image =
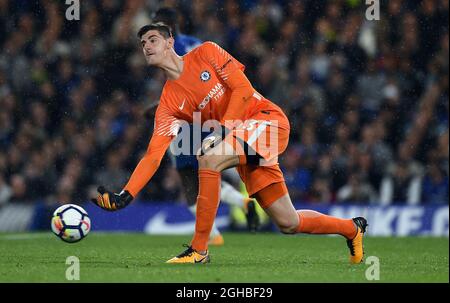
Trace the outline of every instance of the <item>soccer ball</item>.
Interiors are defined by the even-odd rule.
[[[61,206],[54,211],[51,223],[51,227],[54,234],[64,241],[69,243],[73,243],[77,242],[86,237],[90,230],[91,226],[91,222],[89,217],[86,211],[81,207],[77,205],[71,204],[67,204]]]

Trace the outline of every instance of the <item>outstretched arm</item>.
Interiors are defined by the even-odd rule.
[[[126,186],[124,188],[119,194],[110,192],[101,185],[98,189],[99,194],[96,199],[92,199],[93,202],[104,210],[113,211],[121,209],[127,206],[150,180],[159,167],[162,158],[172,139],[172,137],[165,136],[153,135],[149,145],[145,154],[136,167]]]
[[[163,97],[161,97],[160,104],[156,110],[154,124],[154,131],[147,150],[145,154],[136,167],[127,184],[119,194],[108,192],[105,188],[101,187],[98,188],[99,195],[92,201],[103,209],[112,211],[126,207],[137,195],[153,176],[158,168],[163,157],[172,140],[178,133],[179,126],[178,121],[172,114],[168,108],[164,106]]]
[[[150,180],[158,169],[162,159],[164,155],[172,140],[172,137],[153,135],[147,150],[145,154],[136,167],[128,182],[124,188],[124,191],[128,191],[134,198]]]

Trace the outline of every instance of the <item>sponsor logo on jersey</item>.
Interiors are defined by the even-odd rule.
[[[225,88],[221,83],[217,83],[210,91],[208,94],[202,101],[199,105],[198,108],[199,110],[203,110],[209,102],[213,99],[217,101],[224,93],[225,92]]]

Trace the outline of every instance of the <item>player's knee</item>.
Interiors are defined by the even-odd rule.
[[[290,226],[279,226],[281,232],[285,234],[296,234],[297,232],[297,226],[292,225]]]
[[[285,220],[286,221],[277,222],[277,225],[280,231],[285,234],[293,234],[297,233],[298,226],[298,222],[291,221]]]
[[[217,156],[213,155],[204,155],[200,157],[198,157],[198,163],[199,169],[207,169],[216,171],[220,171],[220,160]]]

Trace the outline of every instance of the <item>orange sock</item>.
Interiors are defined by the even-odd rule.
[[[220,199],[220,192],[221,176],[220,172],[206,169],[199,169],[198,173],[199,179],[199,191],[197,199],[196,221],[195,232],[190,246],[197,251],[202,251],[207,250],[209,237],[216,215]]]
[[[356,234],[356,228],[353,220],[349,219],[342,219],[322,214],[318,212],[310,210],[300,210],[296,212],[298,213],[300,222],[298,227],[297,232],[301,233],[318,234],[338,234],[343,236],[349,239],[353,239]]]

